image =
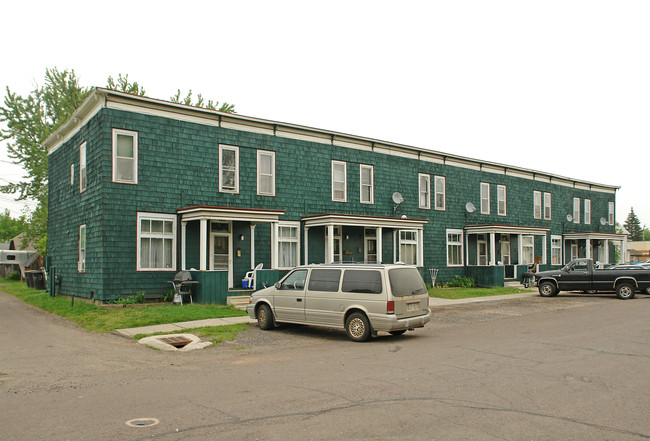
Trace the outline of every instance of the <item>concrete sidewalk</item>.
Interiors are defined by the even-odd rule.
[[[168,333],[200,327],[229,325],[239,323],[256,323],[256,320],[251,319],[247,316],[238,316],[236,317],[217,318],[166,324],[155,325],[142,327],[115,330],[111,333],[129,338],[139,334]],[[522,293],[461,299],[445,299],[433,297],[429,297],[429,304],[430,308],[435,307],[450,306],[462,304],[525,298],[539,295],[536,290]]]

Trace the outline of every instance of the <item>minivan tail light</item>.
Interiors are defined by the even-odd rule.
[[[392,314],[395,312],[395,305],[394,301],[387,301],[387,313]]]

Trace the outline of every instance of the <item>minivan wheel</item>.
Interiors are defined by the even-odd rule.
[[[367,318],[363,313],[355,312],[348,317],[345,324],[345,328],[347,336],[353,341],[358,342],[362,342],[367,341],[370,337],[371,333],[371,329],[370,324]]]
[[[269,306],[264,304],[258,308],[257,315],[258,325],[261,329],[266,330],[272,329],[274,326],[274,321],[272,312]]]
[[[397,330],[395,331],[389,331],[389,335],[390,334],[394,336],[398,336],[402,335],[407,331],[405,330]]]

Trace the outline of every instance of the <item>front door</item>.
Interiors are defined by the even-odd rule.
[[[503,265],[510,265],[510,236],[505,234],[501,236],[501,260]]]
[[[230,224],[224,223],[213,223],[210,241],[210,268],[214,271],[228,271],[228,281],[229,287],[233,287],[232,266],[232,261]]]
[[[478,235],[477,248],[477,258],[478,264],[483,266],[488,265],[488,251],[487,240],[485,235]]]
[[[374,264],[378,262],[377,250],[377,246],[376,229],[369,229],[365,229],[365,245],[364,249],[365,251],[364,262],[370,264]]]

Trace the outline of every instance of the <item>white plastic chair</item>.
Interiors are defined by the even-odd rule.
[[[252,270],[247,272],[243,280],[248,288],[255,288],[255,283],[256,271],[262,269],[264,264],[260,263]]]

